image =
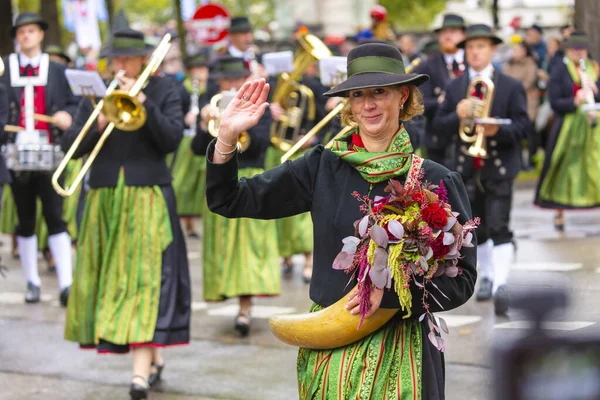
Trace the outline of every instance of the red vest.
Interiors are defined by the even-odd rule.
[[[42,114],[46,115],[45,86],[35,86],[34,89],[34,113],[38,114]],[[19,126],[25,127],[25,99],[24,88],[21,97],[21,111],[20,115]],[[39,130],[50,131],[50,127],[47,122],[39,121],[35,121],[35,129]],[[33,67],[26,76],[37,76],[39,72],[39,67]],[[23,75],[25,74],[25,67],[20,67],[20,74]],[[51,142],[51,135],[49,135],[50,140]]]

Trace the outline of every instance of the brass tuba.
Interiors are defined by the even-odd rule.
[[[106,95],[96,106],[72,145],[52,176],[52,185],[59,195],[66,197],[72,195],[87,173],[107,139],[115,128],[125,131],[134,131],[143,126],[146,120],[146,111],[144,106],[138,101],[137,96],[148,80],[159,68],[171,45],[170,41],[171,35],[167,33],[163,38],[150,57],[143,71],[128,92],[115,89],[118,85],[118,78],[114,79],[107,89]],[[101,112],[105,115],[109,122],[98,141],[80,171],[69,188],[62,188],[58,181],[75,152],[89,132]]]
[[[490,79],[480,76],[471,80],[467,89],[466,98],[471,102],[471,117],[461,120],[459,130],[459,135],[462,141],[466,143],[473,143],[465,153],[467,155],[484,159],[487,158],[486,140],[484,134],[484,127],[476,123],[477,119],[489,118],[493,101],[495,86],[494,82]],[[479,84],[481,88],[482,99],[472,94],[476,89]]]
[[[231,90],[229,91],[224,91],[213,96],[210,101],[210,105],[215,108],[219,109],[219,115],[211,119],[208,123],[208,133],[217,139],[220,125],[221,116],[229,103],[232,101],[236,94],[236,90]],[[249,147],[251,143],[249,132],[243,131],[238,138],[240,152],[246,151]]]
[[[331,56],[331,52],[325,44],[315,36],[307,33],[296,37],[301,48],[295,53],[293,70],[290,74],[286,73],[281,74],[275,87],[271,102],[280,104],[285,111],[279,121],[273,121],[270,131],[271,142],[277,148],[285,152],[289,151],[299,139],[302,122],[304,115],[310,121],[314,121],[316,113],[316,107],[312,90],[306,86],[299,83],[308,68],[322,58]]]

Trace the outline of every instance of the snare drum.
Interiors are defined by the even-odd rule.
[[[10,143],[2,147],[2,153],[6,161],[7,169],[15,171],[52,171],[56,169],[64,156],[60,146],[49,144],[16,144]]]

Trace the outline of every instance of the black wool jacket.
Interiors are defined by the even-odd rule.
[[[143,105],[146,109],[147,117],[145,124],[137,131],[122,131],[115,128],[99,153],[91,168],[89,183],[91,188],[116,187],[121,167],[124,171],[126,186],[137,186],[169,185],[172,179],[171,174],[165,162],[165,156],[176,150],[183,136],[183,115],[179,91],[170,78],[162,77],[151,77],[143,91],[147,98]],[[61,143],[63,150],[68,151],[94,108],[88,99],[83,99],[79,104],[72,126],[63,136]],[[103,133],[98,131],[97,123],[94,123],[91,129],[73,156],[78,158],[90,153]]]
[[[0,144],[5,144],[7,141],[7,134],[4,130],[4,127],[7,123],[9,115],[8,95],[6,86],[0,82]],[[8,184],[11,180],[10,175],[6,166],[6,162],[2,156],[0,156],[0,184]]]

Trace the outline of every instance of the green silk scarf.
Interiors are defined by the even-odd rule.
[[[385,152],[369,152],[364,148],[352,146],[352,135],[359,132],[358,126],[336,140],[335,140],[331,149],[334,154],[352,165],[361,175],[366,181],[372,184],[383,182],[392,178],[406,174],[410,168],[413,150],[408,134],[403,125],[394,136],[387,151]]]

